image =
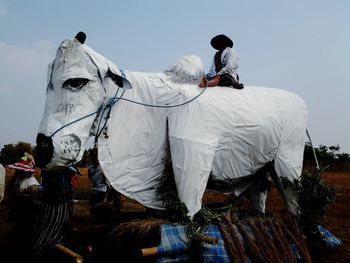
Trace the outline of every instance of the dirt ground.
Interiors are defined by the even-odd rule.
[[[326,220],[322,225],[326,228],[339,239],[343,242],[342,246],[332,251],[319,251],[311,254],[313,262],[320,263],[332,262],[333,263],[340,263],[350,262],[350,211],[349,207],[350,201],[350,173],[324,173],[323,178],[329,184],[337,186],[337,199],[335,204],[328,210]],[[73,230],[71,240],[71,249],[81,254],[87,253],[89,245],[93,246],[101,243],[104,236],[96,233],[103,233],[103,226],[95,225],[89,211],[89,206],[87,201],[89,189],[89,181],[87,177],[87,172],[85,168],[81,169],[82,175],[78,180],[78,188],[74,196]],[[7,208],[6,197],[0,205],[0,250],[2,257],[1,262],[13,262],[14,255],[16,255],[16,250],[12,236],[11,225],[7,223]],[[272,190],[268,196],[267,207],[267,211],[273,213],[280,213],[285,209],[285,205],[276,190]],[[122,196],[121,201],[121,208],[123,213],[130,212],[144,212],[144,208],[134,201]],[[223,197],[219,195],[211,193],[205,193],[205,202],[209,201],[214,202]],[[6,183],[9,181],[12,171],[9,170]],[[38,170],[35,175],[40,180],[40,175]]]
[[[337,186],[337,199],[335,204],[328,209],[325,221],[322,225],[332,233],[336,237],[342,241],[342,246],[332,251],[316,251],[313,255],[312,253],[313,262],[318,263],[341,263],[350,262],[350,211],[349,207],[350,203],[350,173],[323,173],[322,177],[327,184]],[[284,205],[280,197],[274,189],[268,197],[267,210],[273,212],[278,212]]]

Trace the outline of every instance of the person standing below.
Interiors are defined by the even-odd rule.
[[[202,88],[206,87],[223,86],[232,87],[238,89],[242,89],[244,88],[243,84],[239,83],[239,77],[237,73],[238,64],[237,63],[239,57],[237,53],[233,48],[233,41],[223,33],[212,38],[210,43],[214,49],[218,50],[215,54],[213,58],[212,64],[209,72],[202,80],[198,86]]]
[[[108,188],[108,184],[107,184],[105,176],[99,163],[97,156],[97,150],[98,149],[94,148],[91,153],[91,164],[88,169],[88,176],[91,182],[90,188],[89,203],[92,206],[96,204],[97,203],[104,202]]]
[[[80,173],[78,169],[74,164],[68,167],[61,167],[53,169],[41,169],[42,189],[40,203],[40,208],[38,217],[37,232],[34,241],[34,260],[41,262],[47,262],[58,257],[57,253],[53,253],[53,246],[57,244],[63,244],[67,243],[72,232],[73,202],[74,186],[74,179],[76,175]]]
[[[10,165],[7,167],[15,170],[13,175],[6,189],[6,193],[8,197],[9,210],[8,221],[13,223],[13,231],[14,237],[19,249],[23,255],[31,252],[34,233],[37,209],[36,208],[36,200],[39,183],[34,176],[35,169],[34,168],[34,159],[30,160],[27,156],[33,157],[27,154],[22,157],[20,161]]]

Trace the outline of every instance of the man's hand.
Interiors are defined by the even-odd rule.
[[[216,76],[212,79],[208,81],[205,77],[202,79],[199,85],[199,87],[203,88],[206,87],[213,87],[218,86],[219,83],[221,79],[219,75]]]
[[[207,82],[208,82],[206,78],[204,76],[199,84],[199,87],[203,88],[207,86]]]

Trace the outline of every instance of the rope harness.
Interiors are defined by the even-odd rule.
[[[106,126],[107,122],[110,117],[111,111],[114,105],[120,100],[147,107],[158,108],[173,108],[183,106],[195,100],[204,93],[208,86],[205,86],[201,92],[192,98],[182,103],[177,104],[173,105],[157,105],[140,102],[134,100],[123,98],[125,91],[124,89],[120,96],[118,95],[120,88],[118,85],[118,88],[114,96],[115,97],[110,98],[107,104],[103,107],[104,101],[96,111],[70,122],[62,126],[50,135],[50,139],[57,133],[61,130],[71,125],[96,114],[97,118],[101,112],[100,118],[98,121],[97,130],[96,130],[94,143],[96,144],[99,137]],[[124,78],[126,78],[125,73],[121,70],[120,70]],[[103,119],[105,120],[102,126],[101,125]],[[102,116],[107,115],[104,117]]]

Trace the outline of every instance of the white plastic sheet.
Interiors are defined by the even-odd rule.
[[[223,87],[208,88],[199,98],[183,106],[170,109],[159,109],[145,107],[122,101],[113,111],[113,117],[108,128],[111,135],[100,143],[102,150],[100,158],[104,169],[113,186],[119,191],[135,199],[146,206],[161,209],[162,205],[155,191],[163,168],[162,159],[166,136],[165,120],[168,116],[169,123],[169,136],[174,173],[180,199],[186,204],[191,217],[201,208],[202,200],[210,172],[214,174],[214,179],[229,182],[235,179],[249,176],[273,159],[278,173],[291,180],[299,178],[301,173],[307,116],[306,106],[301,98],[287,91],[260,87],[246,87],[242,90]],[[129,97],[137,101],[146,101],[152,104],[176,104],[189,100],[202,91],[197,85],[180,85],[172,82],[160,73],[158,76],[133,73],[126,74],[133,85],[133,94]],[[145,86],[157,86],[156,91]],[[244,189],[237,189],[237,195]],[[149,93],[158,92],[157,96]],[[142,92],[138,91],[139,86]]]

